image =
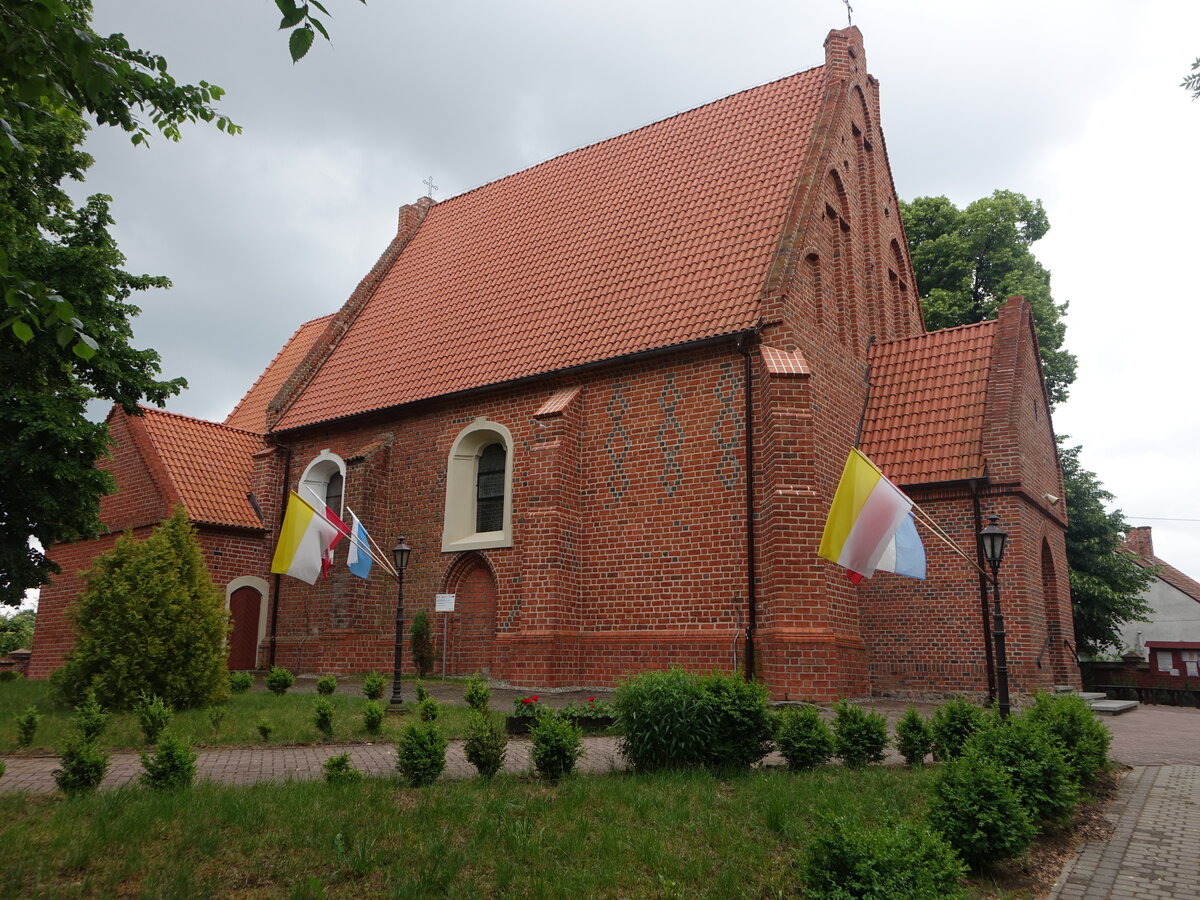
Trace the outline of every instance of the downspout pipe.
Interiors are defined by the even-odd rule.
[[[276,665],[276,648],[279,599],[281,584],[281,575],[276,573],[273,580],[269,661],[270,668]],[[292,461],[292,450],[290,446],[277,445],[284,453],[284,467],[280,498],[279,515],[277,523],[277,533],[282,522],[289,496],[290,484],[290,469]]]
[[[994,706],[997,695],[996,673],[991,625],[989,614],[989,583],[985,573],[985,561],[981,542],[978,536],[983,527],[980,498],[981,479],[973,479],[970,481],[973,507],[976,556],[976,563],[979,571],[978,580],[985,651],[986,670],[988,686],[988,707]]]
[[[736,346],[743,357],[744,423],[745,479],[746,558],[748,614],[745,642],[745,680],[754,680],[756,670],[755,639],[757,620],[757,583],[756,560],[754,467],[753,368],[750,346],[752,332],[743,332],[738,338]]]

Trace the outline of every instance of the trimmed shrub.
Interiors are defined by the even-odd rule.
[[[909,707],[897,723],[896,732],[896,747],[910,767],[923,765],[926,756],[931,753],[933,746],[933,734],[929,725],[914,707]]]
[[[415,613],[410,629],[410,645],[413,659],[419,677],[423,678],[428,676],[433,670],[436,654],[432,641],[432,631],[426,611],[422,609]]]
[[[277,696],[283,696],[295,683],[295,675],[285,668],[277,666],[273,666],[270,670],[265,680],[266,685],[271,692]]]
[[[951,760],[960,756],[969,737],[987,724],[987,714],[982,708],[960,698],[953,698],[940,706],[933,713],[929,724],[934,740],[933,754],[936,760],[943,761]]]
[[[778,715],[775,736],[776,745],[792,770],[803,770],[815,768],[828,762],[833,755],[835,748],[833,735],[828,726],[821,718],[818,708],[812,707],[791,707],[784,710]]]
[[[440,714],[440,706],[437,701],[430,696],[426,695],[417,705],[418,714],[423,721],[429,722],[436,721]]]
[[[582,731],[564,717],[550,713],[537,716],[530,728],[531,745],[530,756],[540,777],[551,784],[555,784],[572,773],[577,759],[582,755]]]
[[[230,692],[234,694],[241,694],[246,692],[252,687],[254,680],[254,675],[249,672],[239,671],[237,672],[229,672],[228,679]]]
[[[14,719],[17,727],[18,745],[26,748],[31,745],[35,736],[41,716],[36,707],[31,705],[21,713],[15,714]]]
[[[433,722],[417,721],[405,727],[397,746],[397,768],[407,783],[412,787],[426,786],[436,781],[444,769],[447,738]]]
[[[269,742],[273,727],[270,723],[265,720],[260,719],[256,724],[256,728],[263,742]]]
[[[72,721],[79,731],[85,742],[96,741],[103,732],[107,726],[109,715],[98,701],[94,690],[88,688],[83,700],[75,709]]]
[[[975,733],[968,742],[968,747],[974,748],[1001,767],[1009,776],[1012,786],[1033,822],[1045,820],[1062,821],[1069,817],[1079,799],[1077,783],[1058,742],[1038,723],[1023,716],[1016,716]]]
[[[75,739],[68,743],[61,756],[61,767],[52,773],[58,787],[69,797],[90,793],[96,789],[103,780],[109,764],[109,756],[101,751],[94,741]]]
[[[486,681],[480,673],[477,672],[468,677],[464,693],[464,699],[470,707],[477,712],[483,713],[488,710],[490,698],[490,689]]]
[[[477,710],[470,717],[467,736],[464,745],[464,751],[466,758],[478,771],[483,778],[491,779],[503,765],[507,750],[507,739],[503,726],[496,722],[485,712]]]
[[[1009,776],[997,763],[986,757],[975,747],[969,747],[956,758],[944,764],[934,788],[929,807],[929,822],[940,833],[969,865],[975,867],[1023,853],[1035,835],[1035,828],[1011,783]]]
[[[314,724],[327,739],[332,737],[334,732],[334,708],[332,702],[325,697],[321,697],[315,702],[313,717]]]
[[[149,745],[154,744],[170,722],[172,711],[161,698],[153,695],[142,694],[135,710],[143,735],[145,743]]]
[[[363,716],[364,726],[367,733],[373,736],[377,736],[381,732],[384,715],[384,711],[383,706],[378,702],[373,700],[369,700],[364,704],[363,711]]]
[[[385,684],[385,679],[383,675],[377,672],[369,672],[364,676],[363,683],[363,694],[370,700],[378,700],[382,698]]]
[[[700,724],[705,718],[707,706],[699,678],[677,668],[664,671],[643,671],[621,682],[616,689],[614,701],[619,727],[623,732],[619,745],[621,753],[633,769],[644,772],[698,765],[704,763],[706,739]]]
[[[140,753],[142,764],[145,770],[140,779],[142,783],[155,790],[180,790],[190,787],[195,780],[197,769],[196,763],[197,755],[189,744],[168,731],[162,734],[154,754]]]
[[[77,705],[88,688],[94,689],[101,704],[112,709],[131,709],[141,694],[157,695],[175,710],[203,707],[224,701],[229,689],[226,664],[229,618],[222,591],[214,585],[186,512],[180,506],[142,542],[128,534],[119,537],[112,550],[97,557],[86,576],[86,587],[71,612],[75,643],[56,685],[65,703]]]
[[[803,896],[812,900],[853,900],[857,898],[876,898],[880,900],[958,900],[967,896],[960,880],[964,874],[964,866],[944,839],[924,825],[885,822],[882,826],[870,829],[841,819],[825,820],[810,843],[802,868]]]
[[[763,758],[770,751],[773,734],[773,721],[768,708],[766,688],[759,682],[745,679],[736,674],[714,673],[702,678],[702,685],[709,724],[704,750],[705,763],[716,769],[746,769]]]
[[[322,765],[324,779],[327,783],[338,785],[353,784],[361,782],[363,778],[362,772],[354,767],[348,753],[343,753],[327,758]]]
[[[319,695],[326,696],[332,695],[336,691],[337,683],[337,679],[335,675],[326,675],[317,679],[316,684],[316,688]]]
[[[840,701],[835,706],[835,716],[833,725],[835,752],[843,761],[846,766],[852,768],[861,768],[870,763],[882,762],[885,750],[889,742],[886,717],[877,712],[868,710],[847,701]]]
[[[1057,740],[1078,784],[1085,785],[1094,781],[1100,771],[1108,767],[1108,751],[1112,737],[1110,732],[1100,721],[1085,700],[1075,694],[1057,694],[1040,693],[1035,696],[1035,704],[1021,715],[1040,725]]]

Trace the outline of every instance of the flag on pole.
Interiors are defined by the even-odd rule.
[[[854,582],[871,577],[878,568],[922,579],[925,575],[925,553],[911,515],[913,504],[865,455],[855,448],[850,451],[829,512],[818,554],[848,569]]]
[[[315,583],[331,556],[331,548],[341,537],[339,529],[293,491],[290,495],[271,567],[273,573],[286,574],[311,584]]]
[[[322,559],[321,573],[323,577],[328,578],[333,564],[333,549],[349,531],[349,527],[336,515],[327,504],[324,508],[324,517],[329,524],[333,525],[337,532],[333,539],[325,549]]]
[[[373,558],[364,550],[368,545],[369,538],[365,528],[355,513],[351,513],[352,518],[351,529],[352,538],[348,550],[347,564],[350,570],[354,575],[364,579],[368,578],[373,564]]]

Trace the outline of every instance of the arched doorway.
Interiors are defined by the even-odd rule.
[[[257,665],[257,652],[259,643],[261,611],[263,595],[254,587],[242,586],[233,591],[229,599],[229,607],[232,620],[232,630],[229,642],[228,668],[232,671],[256,669]]]
[[[478,672],[490,674],[496,627],[497,588],[495,578],[485,559],[477,553],[471,553],[458,560],[446,576],[447,591],[456,594],[455,611],[450,618],[450,632],[448,636],[446,666],[448,674],[461,676]]]

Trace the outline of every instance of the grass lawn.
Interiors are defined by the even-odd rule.
[[[271,744],[317,743],[326,740],[313,723],[313,708],[318,695],[289,692],[282,696],[261,692],[250,692],[231,696],[220,725],[214,727],[208,708],[178,712],[171,718],[171,731],[198,746],[223,746],[262,743],[256,725],[261,719],[272,725]],[[69,722],[73,711],[55,706],[50,699],[48,681],[21,679],[0,684],[0,754],[20,753],[14,716],[33,704],[42,715],[31,752],[57,752],[74,730]],[[341,685],[330,698],[335,708],[333,741],[394,740],[409,717],[385,716],[382,735],[372,738],[363,727],[362,709],[366,699],[357,683]],[[100,744],[109,748],[141,748],[143,740],[137,717],[131,713],[112,713]],[[465,737],[469,711],[468,707],[443,705],[439,723],[449,738]],[[412,686],[405,684],[406,702],[412,703]],[[493,715],[502,719],[504,714],[493,710]]]
[[[387,779],[336,787],[316,782],[234,788],[206,784],[172,796],[129,787],[84,798],[0,796],[0,897],[154,896],[159,897],[446,897],[755,898],[796,896],[800,854],[824,815],[867,821],[918,816],[924,811],[933,773],[878,767],[856,772],[830,766],[808,774],[769,769],[723,782],[703,773],[571,777],[554,789],[524,777],[442,782],[414,791]]]

